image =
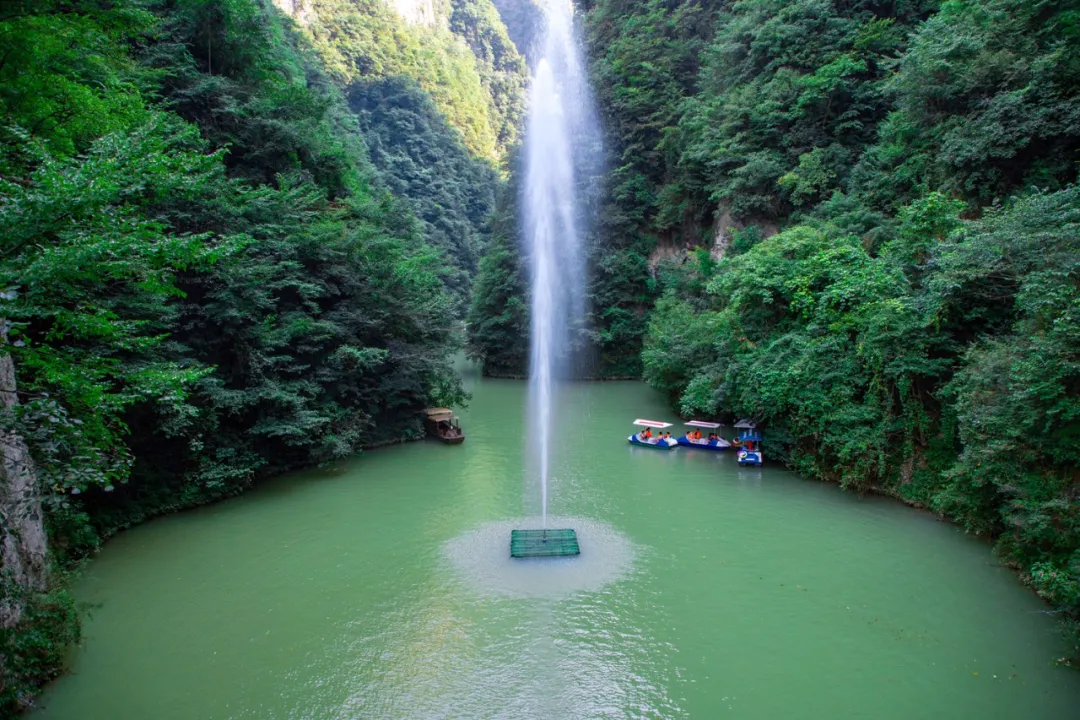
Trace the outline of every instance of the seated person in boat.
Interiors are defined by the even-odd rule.
[[[649,441],[652,436],[651,429],[647,427],[639,433],[639,438],[644,441]]]

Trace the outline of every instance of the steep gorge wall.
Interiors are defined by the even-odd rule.
[[[510,148],[516,143],[523,115],[527,68],[490,0],[275,0],[277,7],[295,19],[336,81],[343,87],[351,109],[357,116],[373,162],[393,194],[409,200],[430,244],[445,251],[449,262],[444,281],[459,300],[458,311],[463,313],[471,291],[471,281],[487,243],[489,219]]]
[[[459,134],[462,142],[473,156],[499,166],[504,160],[506,150],[516,139],[521,119],[527,75],[524,61],[509,37],[497,11],[489,0],[274,0],[277,6],[300,24],[333,77],[345,87],[354,82],[399,76],[410,78],[429,95],[440,113]]]
[[[543,10],[539,2],[535,0],[491,0],[494,6],[498,12],[507,30],[509,36],[518,50],[525,58],[529,67],[533,67],[538,59],[537,45],[543,28],[544,21]]]

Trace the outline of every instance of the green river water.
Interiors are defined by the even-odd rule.
[[[448,718],[1080,718],[1080,675],[1052,664],[1063,651],[1054,620],[1008,569],[997,567],[987,544],[925,514],[879,498],[860,498],[774,467],[738,469],[734,456],[681,449],[669,452],[630,447],[625,440],[634,417],[670,417],[662,398],[638,383],[577,384],[564,390],[549,511],[579,531],[583,555],[575,559],[512,561],[507,557],[509,528],[537,524],[539,492],[523,474],[525,383],[469,378],[474,400],[461,417],[469,439],[461,447],[416,443],[374,451],[337,467],[280,478],[232,501],[150,522],[110,541],[76,586],[79,599],[94,605],[69,674],[50,685],[33,720]]]

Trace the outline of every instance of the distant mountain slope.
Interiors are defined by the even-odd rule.
[[[530,67],[537,61],[536,53],[536,47],[543,25],[543,11],[539,3],[534,0],[491,0],[497,10],[506,28],[510,38],[518,50],[526,59]]]
[[[349,106],[358,117],[374,163],[394,195],[408,199],[422,222],[428,242],[446,252],[456,266],[447,275],[446,282],[459,301],[458,311],[463,312],[480,256],[486,243],[488,217],[492,209],[498,181],[495,171],[486,163],[475,160],[464,147],[454,141],[453,133],[427,94],[411,79],[400,77],[355,82],[348,91]]]
[[[509,38],[507,31],[489,0],[276,0],[278,7],[292,16],[306,31],[333,77],[343,84],[402,75],[415,81],[431,98],[441,114],[460,133],[462,141],[473,155],[499,164],[507,147],[516,140],[527,77],[523,58]]]
[[[487,223],[501,179],[496,169],[505,165],[509,149],[516,143],[523,115],[527,67],[490,0],[275,0],[277,6],[296,21],[333,78],[344,88],[352,110],[358,114],[373,163],[396,196],[407,199],[422,222],[428,243],[445,251],[449,264],[444,280],[457,299],[456,311],[464,313],[478,261],[488,241]]]

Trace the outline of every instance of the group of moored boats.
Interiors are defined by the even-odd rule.
[[[634,445],[658,449],[669,450],[680,446],[709,451],[721,451],[736,448],[738,465],[762,466],[763,454],[760,448],[761,434],[754,423],[748,420],[740,420],[733,426],[737,431],[736,439],[729,441],[719,435],[720,423],[694,420],[684,423],[689,428],[681,437],[675,438],[665,429],[672,427],[672,423],[642,419],[636,419],[633,424],[643,429],[629,436],[628,441]],[[707,437],[702,437],[702,430],[709,430]]]
[[[680,437],[674,438],[668,430],[673,423],[643,419],[636,419],[634,425],[643,428],[627,438],[631,444],[651,448],[669,450],[680,446],[709,451],[722,451],[735,448],[739,465],[762,466],[763,455],[760,446],[762,438],[754,423],[748,420],[740,420],[733,426],[737,431],[737,437],[731,441],[725,439],[718,433],[723,424],[692,419],[684,424],[689,429]],[[461,444],[465,436],[458,419],[449,408],[430,408],[423,414],[428,435],[447,444]],[[708,431],[708,435],[703,437],[703,431]]]

